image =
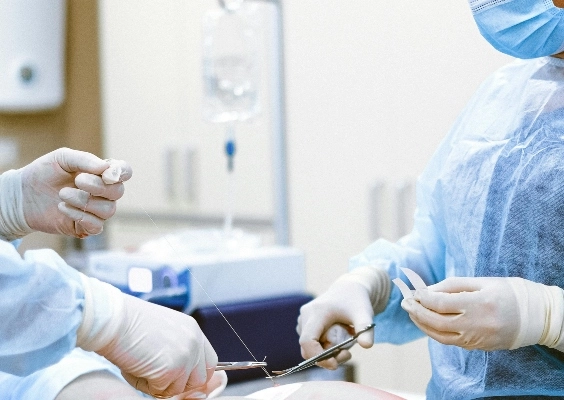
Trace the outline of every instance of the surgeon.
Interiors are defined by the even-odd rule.
[[[81,237],[101,233],[105,220],[114,214],[116,201],[124,194],[123,182],[131,177],[131,168],[123,161],[103,160],[89,153],[62,148],[41,157],[23,168],[6,172],[0,175],[0,277],[0,370],[7,376],[29,376],[35,372],[56,363],[77,346],[84,350],[97,353],[118,366],[125,380],[138,390],[155,395],[172,396],[203,385],[211,379],[217,360],[216,354],[194,320],[187,315],[128,296],[109,285],[84,275],[71,268],[52,250],[27,251],[22,259],[16,249],[17,241],[27,234],[36,231]],[[12,396],[16,392],[5,386],[1,389],[2,396]],[[73,370],[64,372],[69,380]],[[56,380],[64,380],[65,376],[56,376]]]
[[[380,239],[350,260],[350,271],[331,285],[327,291],[302,308],[297,327],[303,356],[311,357],[329,345],[323,334],[334,324],[350,325],[358,331],[375,320],[375,335],[367,333],[358,338],[361,346],[368,348],[376,341],[400,344],[428,334],[433,374],[427,388],[427,399],[463,399],[499,397],[522,398],[564,397],[564,195],[564,59],[564,11],[549,0],[471,0],[470,7],[481,34],[497,49],[518,59],[494,73],[479,88],[435,153],[418,181],[414,230],[394,244]],[[399,290],[389,280],[403,277],[400,267],[412,268],[431,287],[416,291],[413,299],[403,301]],[[343,351],[334,358],[319,364],[331,369],[351,357],[349,352]]]

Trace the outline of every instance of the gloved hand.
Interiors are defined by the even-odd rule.
[[[426,334],[443,344],[459,346],[469,350],[473,349],[492,350],[513,349],[539,343],[563,351],[564,291],[557,286],[547,286],[517,277],[456,277],[447,279],[425,289],[416,290],[413,298],[403,300],[401,305],[408,313],[413,322]]]
[[[5,172],[0,179],[0,207],[0,235],[9,240],[15,239],[36,230],[48,233],[56,233],[79,237],[84,237],[102,232],[104,221],[115,213],[115,201],[121,197],[124,191],[123,183],[132,176],[131,168],[123,161],[103,160],[89,153],[65,148],[61,148],[41,157],[19,170]]]
[[[227,384],[228,380],[227,376],[225,371],[215,371],[211,379],[203,386],[192,390],[174,397],[173,400],[187,400],[209,398],[215,398],[221,395]]]
[[[306,359],[314,356],[320,353],[325,349],[337,344],[338,339],[331,339],[327,334],[332,326],[338,324],[350,327],[354,327],[354,331],[360,331],[372,323],[375,314],[383,311],[389,298],[391,282],[387,272],[376,267],[360,267],[338,278],[325,293],[301,307],[297,328],[302,357]],[[319,362],[319,366],[329,369],[336,369],[338,364],[346,361],[352,357],[348,350],[341,350],[335,357]],[[358,336],[357,342],[364,348],[369,348],[373,345],[374,339],[373,329]],[[350,334],[354,334],[351,328]]]
[[[217,355],[193,318],[185,314],[126,295],[110,285],[88,277],[81,275],[85,292],[85,303],[83,313],[83,320],[77,332],[77,346],[88,351],[94,351],[103,356],[120,368],[126,381],[138,390],[148,394],[172,397],[177,394],[198,390],[212,378],[217,362]]]

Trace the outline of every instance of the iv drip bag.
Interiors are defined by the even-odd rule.
[[[260,111],[259,98],[260,75],[257,27],[258,18],[256,5],[250,5],[246,2],[242,2],[240,7],[233,9],[224,8],[208,12],[204,17],[203,24],[203,70],[204,88],[203,113],[206,120],[217,123],[247,120],[257,115]]]

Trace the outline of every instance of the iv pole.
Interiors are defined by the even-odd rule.
[[[283,21],[283,16],[281,0],[238,0],[241,1],[257,1],[274,4],[277,13],[272,20],[271,29],[274,46],[269,47],[270,56],[273,70],[271,76],[270,88],[271,100],[273,105],[272,116],[272,126],[273,132],[272,149],[274,205],[273,227],[278,245],[289,245],[289,220],[288,207],[287,184],[286,146],[285,137],[286,130],[285,111],[284,74]],[[227,8],[226,0],[219,0],[220,6]]]

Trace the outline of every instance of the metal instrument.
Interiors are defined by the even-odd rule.
[[[219,371],[223,370],[225,371],[234,370],[238,370],[264,367],[268,366],[266,362],[245,361],[243,362],[218,362],[215,371]],[[155,394],[149,394],[157,399],[168,399],[173,396],[166,396]]]
[[[374,328],[375,324],[374,323],[361,330],[354,335],[343,341],[327,349],[321,353],[304,361],[297,365],[288,369],[281,371],[272,371],[272,373],[276,375],[276,379],[277,378],[289,375],[293,373],[301,371],[313,366],[318,362],[328,359],[334,356],[343,349],[347,349],[351,347],[355,343],[358,336],[365,332]]]
[[[250,361],[244,362],[218,362],[218,363],[215,369],[217,371],[226,370],[224,371],[246,369],[266,367],[268,363],[264,362]]]

